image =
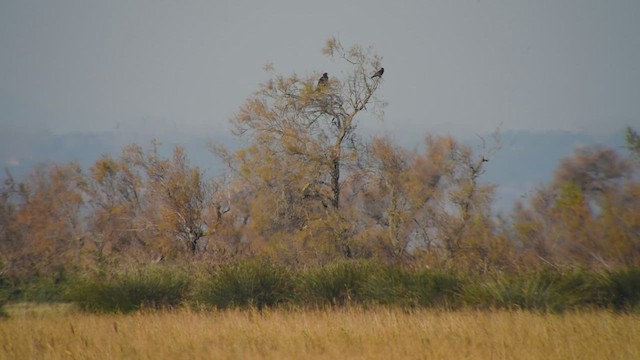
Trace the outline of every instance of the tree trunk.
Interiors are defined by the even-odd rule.
[[[331,175],[332,191],[333,198],[332,196],[332,204],[335,210],[339,208],[340,192],[340,186],[339,182],[340,178],[340,162],[339,149],[337,153],[332,161]]]

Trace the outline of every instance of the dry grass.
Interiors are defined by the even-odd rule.
[[[387,359],[640,359],[640,316],[605,312],[571,313],[560,315],[544,315],[525,312],[485,312],[467,311],[443,312],[424,310],[409,312],[396,309],[379,308],[366,310],[358,308],[338,310],[296,310],[199,312],[186,310],[125,315],[89,315],[62,308],[56,315],[54,309],[40,312],[13,307],[8,309],[12,317],[0,321],[0,359],[9,359],[301,359],[376,358]]]

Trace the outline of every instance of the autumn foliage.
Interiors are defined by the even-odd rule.
[[[556,266],[567,265],[609,268],[623,266],[639,265],[640,257],[640,182],[638,178],[638,165],[631,159],[621,157],[615,150],[598,146],[589,148],[578,148],[572,157],[563,159],[557,169],[553,181],[535,192],[527,204],[518,204],[513,214],[512,227],[508,234],[517,246],[521,255],[528,260],[524,263],[548,263]]]
[[[88,169],[76,164],[43,164],[19,181],[7,172],[0,193],[0,265],[4,276],[31,276],[77,269],[100,269],[116,264],[181,261],[221,264],[240,259],[266,257],[282,265],[296,267],[326,264],[345,259],[376,259],[384,263],[418,267],[450,268],[480,273],[566,267],[618,268],[640,264],[640,194],[638,136],[631,128],[628,132],[629,157],[606,147],[581,148],[559,164],[553,180],[516,205],[511,213],[498,218],[492,209],[494,186],[482,181],[485,165],[499,149],[499,142],[476,150],[449,136],[426,135],[422,146],[407,148],[386,137],[360,138],[358,124],[384,117],[385,102],[379,94],[384,88],[384,77],[370,79],[382,61],[372,48],[353,47],[346,50],[336,39],[329,39],[323,53],[344,68],[341,74],[318,84],[319,72],[286,76],[270,71],[271,78],[246,100],[231,122],[244,147],[233,150],[217,145],[213,153],[227,164],[222,177],[208,177],[197,167],[191,165],[183,148],[177,146],[169,156],[163,156],[156,141],[146,147],[127,145],[116,158],[105,154]]]

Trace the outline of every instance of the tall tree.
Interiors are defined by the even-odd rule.
[[[343,77],[332,77],[320,86],[316,86],[317,75],[303,77],[276,75],[266,82],[244,103],[239,112],[231,121],[235,128],[235,134],[249,141],[249,146],[231,154],[222,149],[218,150],[238,176],[252,191],[250,228],[256,233],[266,238],[279,234],[305,230],[309,233],[330,232],[342,239],[339,246],[343,255],[350,256],[350,250],[344,241],[348,234],[342,222],[348,220],[339,212],[342,205],[341,192],[345,183],[345,172],[357,161],[361,149],[356,133],[361,113],[370,105],[380,113],[384,103],[374,96],[381,82],[370,79],[369,75],[380,67],[380,57],[374,53],[372,48],[353,47],[347,50],[335,39],[329,39],[323,51],[325,55],[347,66]]]
[[[145,152],[141,147],[133,146],[126,149],[126,157],[133,165],[142,170],[144,176],[145,200],[147,205],[143,216],[150,229],[154,230],[160,241],[160,248],[164,251],[171,251],[183,249],[194,255],[204,249],[203,240],[210,235],[221,209],[215,210],[215,193],[217,188],[214,182],[204,179],[199,168],[191,166],[183,148],[175,146],[172,159],[162,157],[159,153],[157,143],[153,141],[151,150]]]
[[[627,147],[631,153],[635,156],[638,161],[640,161],[640,136],[635,129],[629,126],[625,130],[625,138]]]
[[[545,264],[564,265],[614,266],[636,264],[640,258],[640,244],[638,240],[640,225],[640,196],[640,186],[631,163],[622,157],[613,149],[599,146],[584,148],[577,148],[573,156],[562,159],[555,173],[553,181],[537,190],[526,205],[520,204],[514,214],[514,238],[520,243],[533,260],[538,260]]]
[[[14,269],[9,268],[12,264],[11,260],[12,256],[20,246],[20,234],[16,226],[16,214],[17,210],[16,197],[18,185],[9,171],[6,171],[6,177],[0,186],[0,268],[2,273],[8,272],[11,273]]]
[[[17,263],[22,270],[34,273],[46,272],[65,267],[71,264],[78,264],[85,249],[86,234],[86,227],[82,218],[85,205],[85,177],[79,164],[75,163],[64,165],[55,164],[38,166],[27,178],[18,185],[15,218],[15,226],[12,231],[18,231],[17,238],[19,242],[16,247],[12,262]]]
[[[101,256],[107,253],[127,254],[138,257],[147,250],[146,233],[151,230],[148,223],[141,221],[146,207],[143,173],[129,160],[128,152],[132,151],[130,147],[125,147],[120,157],[116,159],[106,155],[97,160],[90,169],[88,183],[89,202],[90,212],[87,219],[91,233],[91,238],[95,244],[97,255]]]
[[[426,136],[424,151],[409,150],[393,145],[387,138],[375,138],[371,144],[366,184],[361,192],[362,211],[383,231],[377,237],[382,240],[380,244],[385,256],[395,259],[402,259],[418,253],[433,255],[445,260],[469,256],[472,244],[481,245],[480,230],[491,231],[490,204],[493,186],[479,182],[489,155],[475,156],[469,147],[459,143],[450,137],[438,137]]]
[[[201,253],[207,245],[207,241],[214,232],[222,215],[226,210],[216,202],[217,183],[212,179],[206,179],[198,167],[191,166],[183,148],[175,147],[171,159],[160,155],[159,143],[154,141],[148,151],[137,145],[126,146],[117,160],[106,155],[98,160],[91,169],[91,175],[88,188],[91,208],[88,221],[99,253],[105,250],[122,254],[125,250],[129,254],[145,258],[171,254],[177,256],[183,253],[194,255]]]

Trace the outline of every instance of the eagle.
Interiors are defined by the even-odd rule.
[[[324,72],[322,76],[318,81],[318,88],[327,84],[328,82],[328,73]]]
[[[383,67],[379,69],[371,78],[371,79],[376,78],[376,77],[381,78],[381,76],[382,76],[384,72],[384,68]]]

